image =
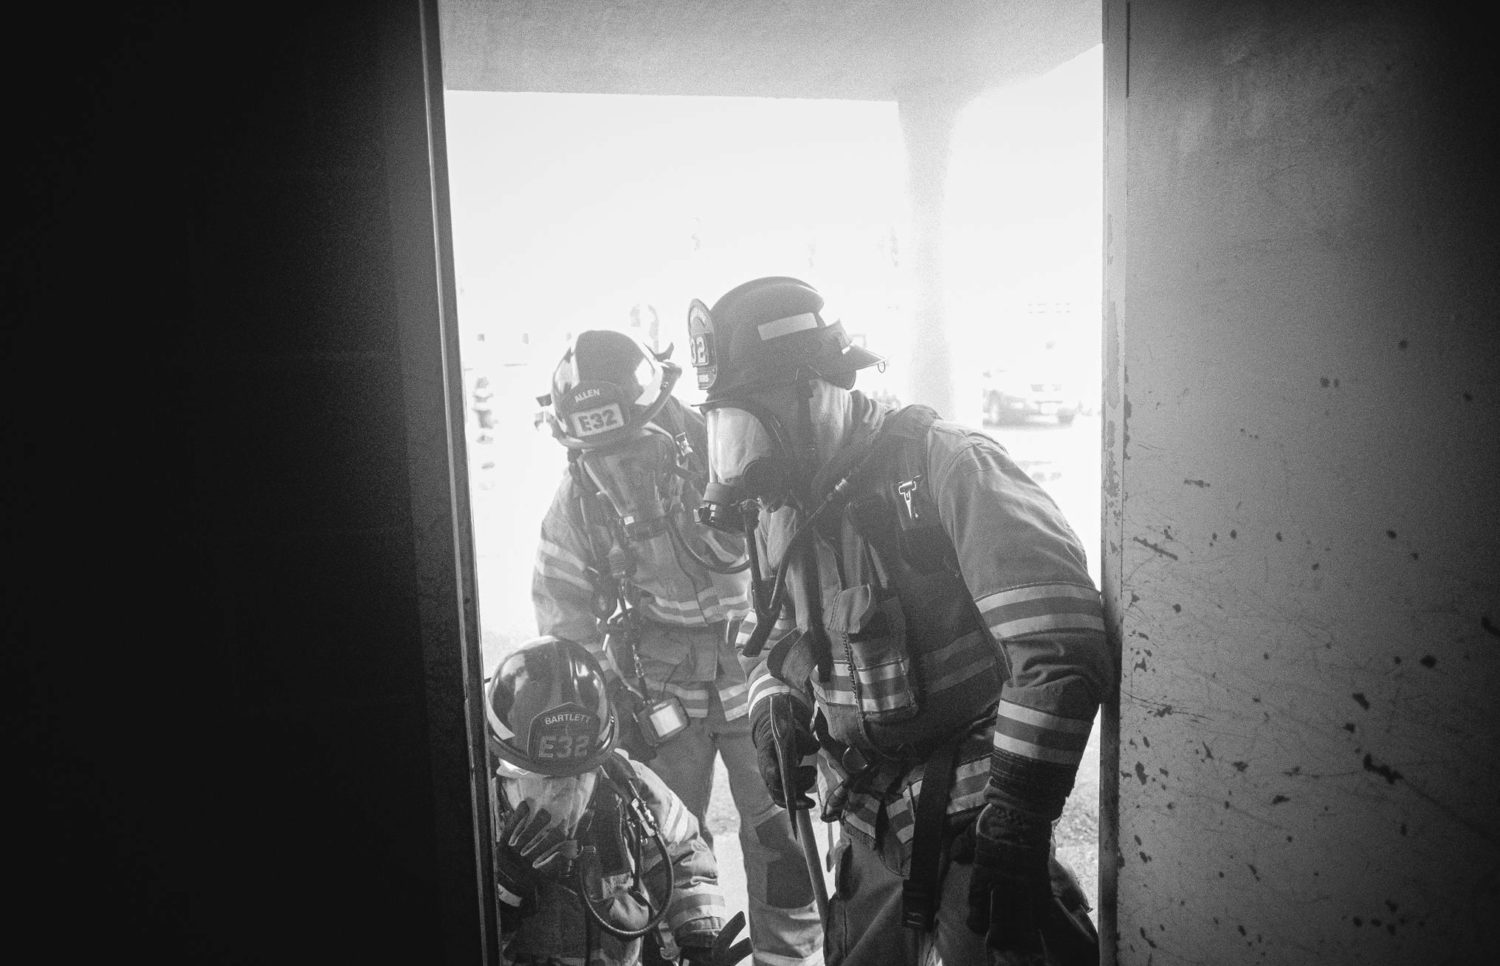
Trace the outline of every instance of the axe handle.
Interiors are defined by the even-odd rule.
[[[793,838],[799,842],[813,891],[820,920],[826,929],[828,922],[828,894],[818,850],[818,844],[813,831],[809,807],[798,807],[792,781],[795,765],[791,758],[790,738],[781,734],[777,718],[773,715],[771,719],[771,735],[775,750]]]
[[[821,922],[827,927],[829,899],[816,839],[814,833],[809,810],[803,808],[790,810],[807,868]]]

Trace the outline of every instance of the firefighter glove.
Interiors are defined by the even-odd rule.
[[[501,828],[495,859],[497,884],[500,898],[503,903],[525,915],[534,907],[537,883],[541,876],[558,871],[563,862],[567,842],[560,828],[549,828],[550,817],[545,807],[532,811],[529,802],[523,802],[508,814]]]
[[[808,710],[789,693],[774,693],[757,704],[753,716],[751,734],[757,751],[759,772],[775,804],[784,807],[807,808],[812,806],[812,800],[807,794],[817,782],[815,766],[802,764],[804,757],[817,751],[819,747],[810,727]],[[789,807],[788,792],[794,796]]]
[[[968,928],[985,937],[996,966],[1044,966],[1048,962],[1042,929],[1053,899],[1048,868],[1051,848],[1051,824],[1045,819],[993,803],[985,804],[973,825],[974,865],[969,891]]]
[[[751,947],[748,937],[735,944],[734,940],[745,924],[745,914],[738,911],[715,936],[711,934],[696,935],[680,941],[682,966],[734,966],[749,955]]]

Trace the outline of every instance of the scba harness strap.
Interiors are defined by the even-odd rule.
[[[878,468],[873,480],[860,481],[853,489],[869,495],[852,499],[845,513],[862,537],[878,552],[894,552],[906,567],[923,574],[945,569],[958,573],[956,551],[941,521],[926,478],[927,440],[938,413],[929,407],[912,404],[889,416],[871,443],[890,458],[872,461]],[[915,810],[912,849],[908,872],[902,887],[902,925],[924,934],[932,929],[939,901],[948,807],[960,741],[940,742],[922,764],[922,779]]]
[[[938,515],[937,507],[925,482],[928,433],[938,414],[927,406],[908,406],[894,415],[885,431],[896,443],[893,479],[884,482],[877,492],[887,506],[887,518],[895,517],[896,552],[912,569],[928,574],[946,566],[956,570],[956,553]],[[921,933],[932,930],[940,897],[947,806],[951,792],[959,741],[943,742],[923,765],[921,788],[915,810],[912,850],[908,872],[902,887],[902,925]]]
[[[890,415],[859,450],[849,453],[848,462],[857,468],[832,488],[831,498],[844,504],[842,516],[877,554],[894,556],[904,568],[924,575],[946,570],[955,577],[951,585],[963,588],[955,547],[944,528],[926,479],[927,441],[937,413],[929,407],[912,404]],[[903,884],[902,923],[924,933],[932,928],[939,898],[948,806],[960,742],[945,739],[929,746],[931,750],[900,770],[922,767],[922,780],[915,811],[915,826],[909,872]],[[771,650],[766,662],[773,676],[787,682],[830,661],[827,634],[790,635]],[[830,807],[840,791],[847,793],[866,784],[884,759],[868,757],[831,737],[825,725],[816,729],[824,751],[848,769],[845,781],[830,797]],[[824,518],[825,535],[832,536],[839,513]],[[975,605],[970,596],[966,605],[973,613]]]

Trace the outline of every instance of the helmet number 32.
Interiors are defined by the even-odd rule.
[[[575,435],[583,437],[603,432],[621,426],[623,422],[619,404],[611,403],[605,406],[573,414]]]
[[[548,734],[539,737],[536,758],[543,760],[563,760],[588,757],[592,750],[593,740],[589,734],[567,735]]]

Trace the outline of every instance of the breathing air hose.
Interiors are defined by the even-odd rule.
[[[881,449],[878,438],[871,441],[870,447],[847,472],[843,474],[822,499],[816,509],[801,522],[788,542],[777,568],[770,600],[762,611],[759,600],[755,601],[757,624],[743,650],[745,656],[754,657],[761,652],[782,609],[785,598],[788,566],[805,535],[813,533],[813,525],[829,506],[846,492],[851,482]],[[754,539],[753,526],[747,517],[747,543]]]
[[[751,565],[748,553],[737,562],[727,564],[699,554],[692,548],[675,523],[669,520],[665,526],[675,546],[703,568],[712,572],[722,574],[733,574],[745,571]]]
[[[610,922],[595,908],[591,895],[602,892],[603,877],[597,851],[591,847],[582,848],[575,866],[577,892],[588,919],[610,934],[622,940],[642,938],[656,928],[665,915],[675,887],[675,878],[671,857],[661,833],[653,819],[645,824],[661,857],[661,869],[665,874],[666,886],[659,901],[653,901],[650,891],[644,882],[643,863],[639,855],[633,856],[635,866],[630,894],[641,899],[648,909],[653,910],[646,923],[638,928],[623,927]],[[643,808],[635,808],[639,820]]]

